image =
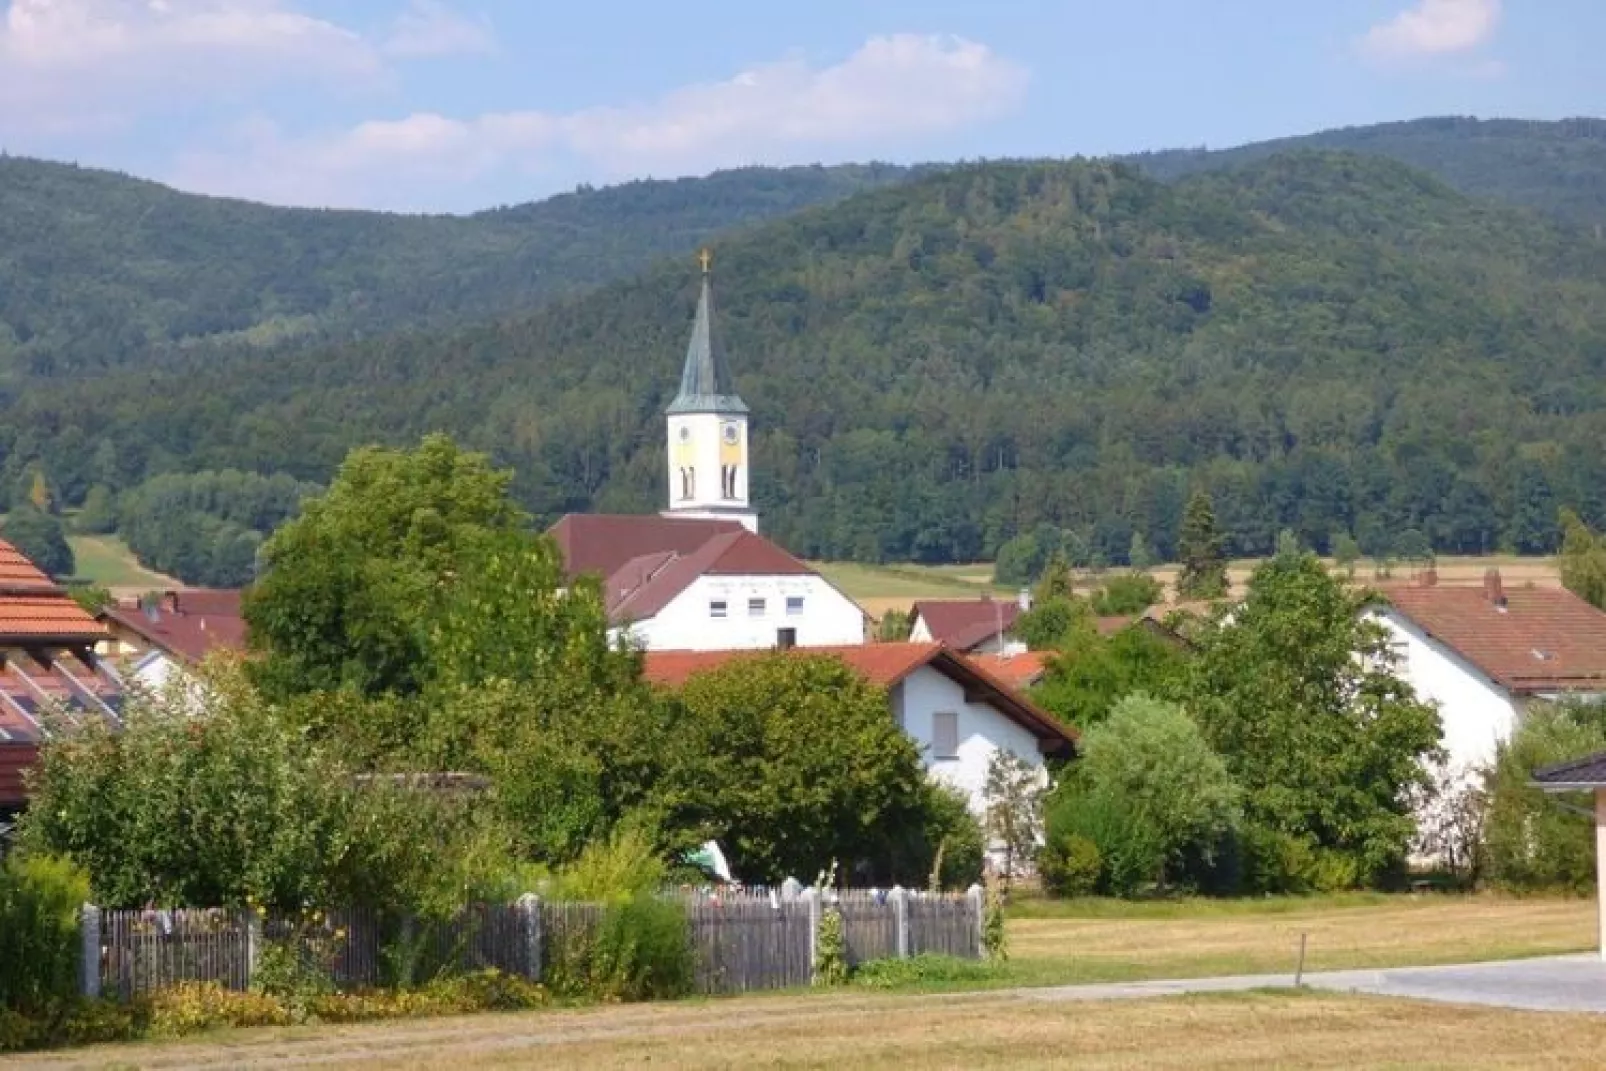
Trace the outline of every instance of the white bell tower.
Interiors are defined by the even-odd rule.
[[[706,249],[701,252],[702,282],[700,297],[679,391],[667,409],[668,507],[665,516],[737,520],[756,534],[758,521],[749,504],[749,462],[748,408],[736,393],[715,324],[710,278],[712,256]]]

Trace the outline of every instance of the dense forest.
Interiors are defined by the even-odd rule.
[[[1594,526],[1606,525],[1606,246],[1586,232],[1462,194],[1422,172],[1374,156],[1295,153],[1163,184],[1124,164],[1086,161],[980,164],[945,170],[745,230],[719,243],[715,267],[721,318],[740,390],[755,412],[754,493],[768,531],[800,554],[931,561],[986,559],[1010,537],[1049,526],[1118,563],[1136,542],[1171,558],[1189,490],[1208,489],[1231,554],[1267,554],[1284,528],[1321,550],[1348,532],[1371,554],[1413,529],[1444,551],[1551,550],[1559,504],[1571,504]],[[90,379],[36,377],[10,401],[0,433],[0,487],[17,487],[30,462],[39,462],[57,497],[75,503],[97,480],[116,493],[170,469],[236,469],[323,481],[351,444],[445,429],[517,469],[516,494],[543,519],[568,510],[653,510],[662,502],[662,409],[677,381],[695,294],[695,265],[688,259],[488,325],[270,352],[235,346],[196,346]]]
[[[0,155],[0,387],[20,373],[70,375],[143,359],[165,348],[214,339],[252,348],[351,337],[414,325],[486,318],[532,307],[546,297],[633,274],[660,256],[691,250],[712,232],[775,217],[908,177],[910,170],[880,165],[736,169],[693,180],[641,181],[463,217],[288,209],[186,194],[122,175]]]
[[[1224,150],[1172,150],[1135,155],[1127,159],[1155,177],[1168,181],[1195,173],[1260,161],[1277,154],[1302,150],[1338,150],[1387,157],[1429,172],[1462,192],[1537,209],[1564,222],[1591,229],[1606,227],[1606,120],[1584,118],[1555,122],[1445,117],[1331,130],[1304,136],[1272,140]]]

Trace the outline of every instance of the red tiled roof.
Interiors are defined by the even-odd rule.
[[[0,539],[0,644],[57,640],[71,642],[93,643],[107,636],[105,628],[78,605],[12,545]]]
[[[973,691],[982,693],[995,708],[1058,749],[1074,750],[1075,736],[1004,680],[974,660],[939,643],[893,643],[790,649],[791,657],[826,656],[838,658],[874,685],[890,688],[921,668],[928,665]],[[738,660],[764,657],[775,652],[763,650],[728,650],[720,651],[674,651],[646,652],[643,673],[648,681],[667,687],[681,687],[691,678]]]
[[[1017,690],[1023,690],[1037,684],[1046,673],[1048,661],[1056,655],[1053,651],[1035,651],[1007,655],[993,654],[969,655],[971,661]]]
[[[1503,609],[1479,587],[1401,586],[1384,588],[1384,595],[1397,613],[1455,652],[1501,686],[1520,694],[1554,691],[1606,690],[1606,615],[1563,588],[1514,588],[1505,590]]]
[[[956,649],[967,651],[1003,631],[1009,631],[1021,611],[1017,601],[983,598],[967,600],[921,600],[913,604],[914,615],[924,621],[933,639]]]
[[[241,592],[234,590],[195,590],[169,593],[151,614],[138,607],[109,607],[101,613],[102,618],[140,637],[148,644],[190,662],[198,662],[215,649],[245,650],[247,628],[241,612]]]
[[[624,515],[572,514],[560,519],[548,532],[556,541],[570,577],[588,573],[607,578],[631,560],[658,553],[690,554],[716,536],[745,530],[738,521]]]

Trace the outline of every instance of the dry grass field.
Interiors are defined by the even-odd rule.
[[[48,1067],[234,1068],[306,1066],[401,1069],[576,1068],[957,1068],[1206,1069],[1256,1067],[1303,1068],[1576,1068],[1599,1066],[1606,1048],[1606,1017],[1519,1012],[1312,993],[1265,992],[1104,1003],[1044,1002],[1014,993],[884,996],[855,993],[788,995],[666,1005],[645,1005],[393,1024],[248,1032],[183,1043],[88,1050],[38,1061]]]
[[[1579,1067],[1600,1065],[1606,1046],[1606,1017],[1546,1015],[1367,998],[1283,992],[1100,1003],[1046,1001],[1028,990],[1000,989],[989,992],[888,993],[854,990],[349,1026],[232,1032],[188,1041],[99,1048],[0,1062],[4,1066],[177,1068],[317,1065],[378,1068],[623,1067],[1057,1067],[1102,1068]],[[998,984],[1069,982],[1292,971],[1299,933],[1309,934],[1307,969],[1423,964],[1578,951],[1593,942],[1593,903],[1586,900],[1512,900],[1500,898],[1343,896],[1311,899],[1133,904],[1098,901],[1027,904],[1010,924],[1011,962]]]
[[[940,566],[900,565],[875,565],[847,562],[812,562],[814,567],[877,619],[888,610],[906,610],[918,599],[965,599],[989,593],[998,598],[1012,598],[1015,592],[992,583],[992,566],[986,563]],[[1499,567],[1506,587],[1538,586],[1553,587],[1560,585],[1559,568],[1554,558],[1491,556],[1441,558],[1435,563],[1440,585],[1480,585],[1488,567]],[[1380,576],[1371,561],[1362,561],[1355,570],[1356,583],[1372,585],[1409,582],[1417,572],[1415,567],[1396,563],[1390,576]],[[1242,594],[1257,560],[1238,560],[1229,564],[1229,576],[1234,596]],[[1150,570],[1166,589],[1168,598],[1174,596],[1177,565],[1166,565]],[[1078,585],[1089,588],[1097,585],[1097,577],[1082,571],[1077,576]]]

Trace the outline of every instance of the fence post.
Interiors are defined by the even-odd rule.
[[[261,913],[254,908],[248,908],[246,918],[246,971],[245,983],[248,990],[254,982],[257,971],[262,940],[262,931],[263,921]]]
[[[528,976],[531,981],[541,981],[543,974],[543,937],[541,923],[540,898],[534,894],[527,893],[519,898],[518,905],[522,913],[525,940],[527,944],[527,966]]]
[[[101,987],[101,913],[99,907],[87,903],[82,905],[80,914],[81,932],[81,968],[80,975],[82,996],[92,999],[99,998]]]
[[[894,886],[887,898],[894,908],[896,942],[895,943],[897,957],[901,959],[910,958],[910,943],[909,892],[901,886]]]
[[[966,898],[974,914],[974,935],[976,943],[976,953],[979,959],[986,947],[985,936],[985,914],[984,891],[981,885],[975,883],[966,890]]]
[[[800,899],[807,905],[808,915],[808,961],[811,979],[815,970],[817,959],[817,948],[821,918],[821,894],[818,888],[811,887],[800,893]]]

